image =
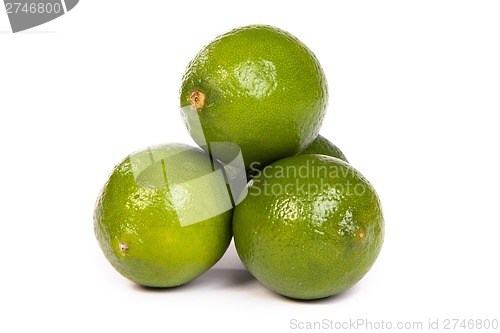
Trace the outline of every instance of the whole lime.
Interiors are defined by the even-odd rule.
[[[249,271],[262,283],[279,294],[295,299],[318,299],[341,293],[356,284],[368,271],[375,261],[382,247],[384,235],[384,223],[380,201],[373,187],[360,173],[347,163],[336,158],[322,155],[300,155],[278,161],[268,166],[252,181],[246,198],[235,208],[233,220],[233,230],[236,249],[242,261]]]
[[[342,151],[335,145],[327,139],[321,135],[318,135],[314,141],[304,150],[299,153],[299,155],[312,154],[320,154],[338,158],[346,162],[348,162],[346,157]]]
[[[194,279],[206,271],[218,261],[226,251],[232,237],[231,223],[232,207],[222,172],[201,149],[175,144],[154,147],[131,154],[115,167],[98,198],[94,214],[94,231],[100,246],[105,256],[116,270],[128,279],[144,286],[157,287],[169,287],[181,285]]]
[[[327,80],[319,62],[313,52],[300,41],[289,33],[272,26],[260,25],[252,25],[235,29],[220,36],[204,47],[189,64],[183,78],[180,94],[180,102],[190,134],[201,147],[212,142],[230,142],[238,145],[241,149],[246,168],[259,170],[273,161],[296,154],[307,147],[317,136],[324,116],[328,100]],[[224,154],[219,154],[219,158],[226,161]]]

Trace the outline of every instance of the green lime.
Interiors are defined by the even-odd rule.
[[[331,142],[324,137],[319,134],[314,141],[304,150],[299,153],[300,155],[311,154],[320,154],[334,157],[342,160],[348,162],[347,158],[339,148]]]
[[[296,154],[307,147],[317,137],[325,112],[328,99],[327,82],[323,71],[319,62],[311,50],[289,33],[274,27],[262,25],[252,25],[235,29],[220,36],[203,48],[195,58],[190,62],[184,75],[180,93],[180,102],[190,134],[200,146],[205,146],[207,142],[230,142],[238,145],[241,149],[247,170],[251,169],[259,170],[273,161]],[[226,160],[225,156],[218,155],[222,160]]]
[[[380,201],[372,185],[355,169],[347,163],[336,158],[322,155],[299,155],[280,160],[266,167],[251,181],[247,197],[235,208],[233,220],[233,230],[236,249],[242,261],[249,271],[262,283],[279,294],[295,299],[315,299],[327,297],[344,291],[356,284],[371,268],[381,249],[384,236],[384,223]]]
[[[190,281],[201,275],[217,262],[226,251],[232,236],[231,224],[232,206],[221,169],[211,161],[208,155],[200,149],[182,145],[171,144],[154,147],[131,154],[115,167],[98,198],[94,214],[94,230],[100,246],[105,256],[116,270],[128,279],[144,286],[157,287],[169,287],[181,285]]]

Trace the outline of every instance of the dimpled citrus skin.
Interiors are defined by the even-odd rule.
[[[312,154],[320,154],[338,158],[346,162],[348,162],[346,157],[342,151],[335,145],[324,137],[319,134],[314,141],[304,150],[299,153],[299,155]]]
[[[150,187],[146,184],[163,184],[164,180],[161,165],[154,164],[138,177],[143,184],[139,185],[133,172],[134,162],[128,155],[113,171],[98,198],[94,214],[94,230],[99,244],[105,256],[117,271],[130,280],[142,285],[152,287],[169,287],[181,285],[198,277],[216,263],[226,251],[232,237],[231,226],[232,210],[191,225],[181,226],[174,206],[169,188]],[[206,163],[208,157],[200,150],[181,145],[163,145],[151,149],[152,152],[165,158],[183,152],[175,157],[178,168],[169,171],[187,179],[193,179],[212,172],[210,165]],[[138,160],[144,161],[149,158],[149,151],[141,151],[133,155]],[[213,195],[208,188],[207,196]],[[203,208],[193,206],[192,210]]]
[[[242,150],[246,168],[250,169],[252,162],[255,169],[261,169],[266,165],[281,158],[294,155],[309,145],[317,135],[325,114],[328,98],[327,80],[317,58],[305,45],[292,35],[275,27],[260,25],[253,25],[238,28],[220,36],[203,48],[189,64],[183,78],[180,94],[181,107],[192,105],[192,94],[196,91],[202,92],[205,97],[203,105],[197,111],[207,142],[230,142],[238,144]]]
[[[384,223],[380,201],[373,187],[361,174],[348,164],[338,159],[322,155],[302,155],[284,159],[267,166],[260,175],[253,179],[247,196],[235,209],[233,220],[233,230],[236,249],[246,268],[262,283],[279,294],[296,299],[315,299],[327,297],[344,291],[356,284],[368,271],[376,259],[382,247],[384,235]],[[322,170],[327,170],[329,176],[321,175]],[[299,175],[294,175],[294,169]]]

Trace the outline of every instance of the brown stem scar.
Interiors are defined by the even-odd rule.
[[[203,92],[196,90],[191,93],[190,98],[191,104],[196,110],[200,110],[204,107],[206,95]]]
[[[119,247],[120,251],[124,252],[128,250],[128,245],[125,243],[119,243]]]

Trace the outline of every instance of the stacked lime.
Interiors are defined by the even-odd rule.
[[[271,26],[253,25],[232,30],[218,37],[202,49],[189,64],[183,78],[180,93],[180,104],[188,131],[201,149],[178,144],[169,144],[150,148],[131,154],[116,166],[98,198],[94,216],[95,234],[106,257],[117,271],[130,280],[142,285],[154,287],[170,287],[187,283],[210,269],[224,254],[233,235],[237,252],[246,268],[263,284],[279,294],[298,299],[318,299],[343,292],[358,282],[374,263],[381,249],[384,235],[384,223],[380,201],[372,185],[360,172],[350,165],[340,149],[319,133],[328,103],[327,82],[319,61],[310,49],[289,33]],[[244,183],[250,179],[246,187],[234,186],[243,178]]]

